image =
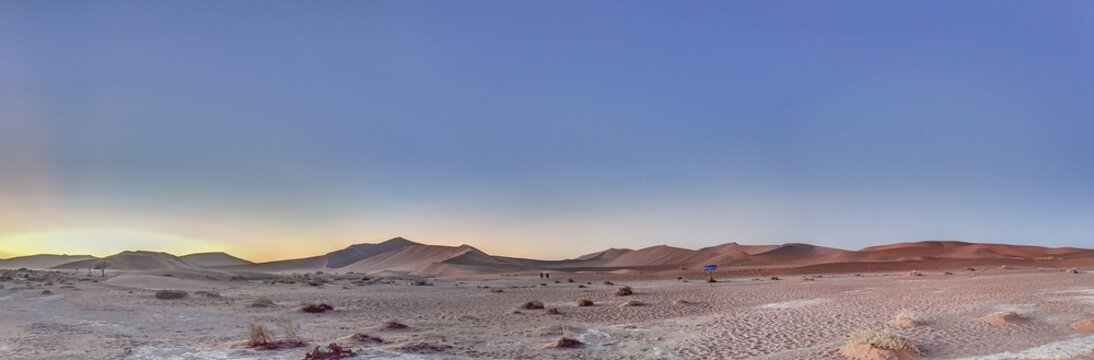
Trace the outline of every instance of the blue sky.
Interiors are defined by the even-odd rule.
[[[476,245],[490,252],[537,257],[570,257],[608,247],[638,247],[655,244],[698,247],[733,241],[748,243],[805,242],[849,248],[889,242],[940,239],[1092,247],[1094,239],[1094,51],[1094,5],[1087,2],[887,2],[865,1],[811,2],[266,2],[69,2],[11,1],[0,3],[0,199],[0,255],[30,252],[28,243],[82,244],[90,252],[110,252],[135,245],[166,250],[221,249],[256,258],[274,258],[402,235],[424,243]]]

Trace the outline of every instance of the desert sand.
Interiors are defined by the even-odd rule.
[[[99,259],[81,259],[46,270],[0,270],[0,359],[301,359],[315,347],[334,343],[356,352],[359,358],[427,359],[795,359],[887,358],[868,346],[848,347],[848,335],[862,330],[894,335],[917,350],[900,355],[928,359],[1094,359],[1094,335],[1086,324],[1094,317],[1094,275],[1089,250],[1032,248],[959,243],[912,243],[852,251],[797,244],[762,246],[727,245],[697,250],[663,247],[634,250],[613,249],[571,260],[545,261],[491,256],[469,246],[432,246],[396,239],[394,244],[363,244],[321,256],[258,265],[223,253],[180,257],[156,252],[127,252],[103,259],[112,263],[105,276],[86,267]],[[275,340],[288,328],[307,346],[266,350],[247,346],[252,325],[263,326]],[[694,265],[714,259],[725,265],[712,284]],[[629,286],[634,294],[615,295],[622,286]],[[324,312],[301,312],[310,303],[312,309],[333,308]],[[923,276],[905,276],[914,266]],[[940,250],[960,255],[939,258]]]

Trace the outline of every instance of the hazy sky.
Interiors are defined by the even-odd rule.
[[[491,253],[548,258],[571,257],[609,247],[639,247],[662,243],[693,248],[728,242],[757,243],[807,242],[853,249],[877,243],[935,239],[1094,247],[1094,3],[1082,1],[919,1],[915,2],[841,1],[597,2],[575,1],[298,1],[0,1],[0,257],[41,252],[107,254],[137,248],[176,252],[223,250],[257,260],[308,255],[400,235],[426,244],[471,244]]]

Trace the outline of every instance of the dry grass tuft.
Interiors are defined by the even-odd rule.
[[[253,323],[249,325],[249,339],[247,343],[247,347],[265,350],[274,350],[288,348],[295,348],[304,346],[307,344],[298,337],[296,324],[287,319],[279,319],[276,322],[282,331],[283,335],[281,339],[276,339],[268,329],[261,325]]]
[[[620,305],[620,307],[628,307],[645,306],[646,304],[640,301],[634,300],[630,300]]]
[[[551,307],[553,308],[547,308],[545,312],[550,315],[562,315],[562,312],[557,308]]]
[[[1071,268],[1067,270],[1067,273],[1076,274],[1080,274],[1080,271],[1076,268]]]
[[[888,322],[888,324],[896,327],[909,328],[914,327],[918,325],[918,321],[916,319],[916,314],[910,310],[900,310],[895,314],[894,319]]]
[[[606,280],[604,282],[603,280],[603,285],[607,285],[610,286],[614,285],[614,283],[610,281]]]
[[[872,348],[897,352],[908,352],[920,354],[920,350],[915,346],[906,340],[891,332],[857,331],[849,335],[848,339],[845,346],[852,347],[865,345]]]
[[[351,338],[359,342],[366,343],[384,343],[384,341],[381,337],[372,336],[362,333],[357,333],[353,335],[352,334]]]
[[[912,277],[916,277],[923,276],[923,275],[920,271],[916,270],[911,270],[905,274],[905,276]]]
[[[388,329],[405,329],[409,328],[409,326],[394,320],[389,320],[391,321],[388,321],[383,324],[383,328]]]
[[[576,302],[576,306],[581,307],[593,306],[595,303],[591,300],[585,299],[581,299]]]
[[[626,296],[633,295],[633,292],[634,293],[632,288],[628,286],[622,286],[624,287],[617,288],[615,292],[614,293],[615,296]]]

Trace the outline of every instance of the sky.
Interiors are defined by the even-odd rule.
[[[4,1],[0,3],[0,257],[44,253],[108,255],[128,248],[188,253],[220,250],[253,260],[301,257],[398,236],[429,244],[470,244],[490,253],[541,258],[568,258],[612,247],[638,248],[658,244],[695,248],[730,242],[757,244],[800,242],[854,249],[874,244],[936,239],[1094,248],[1094,21],[1094,3],[1081,1],[930,1],[908,2],[850,1],[441,1]]]

